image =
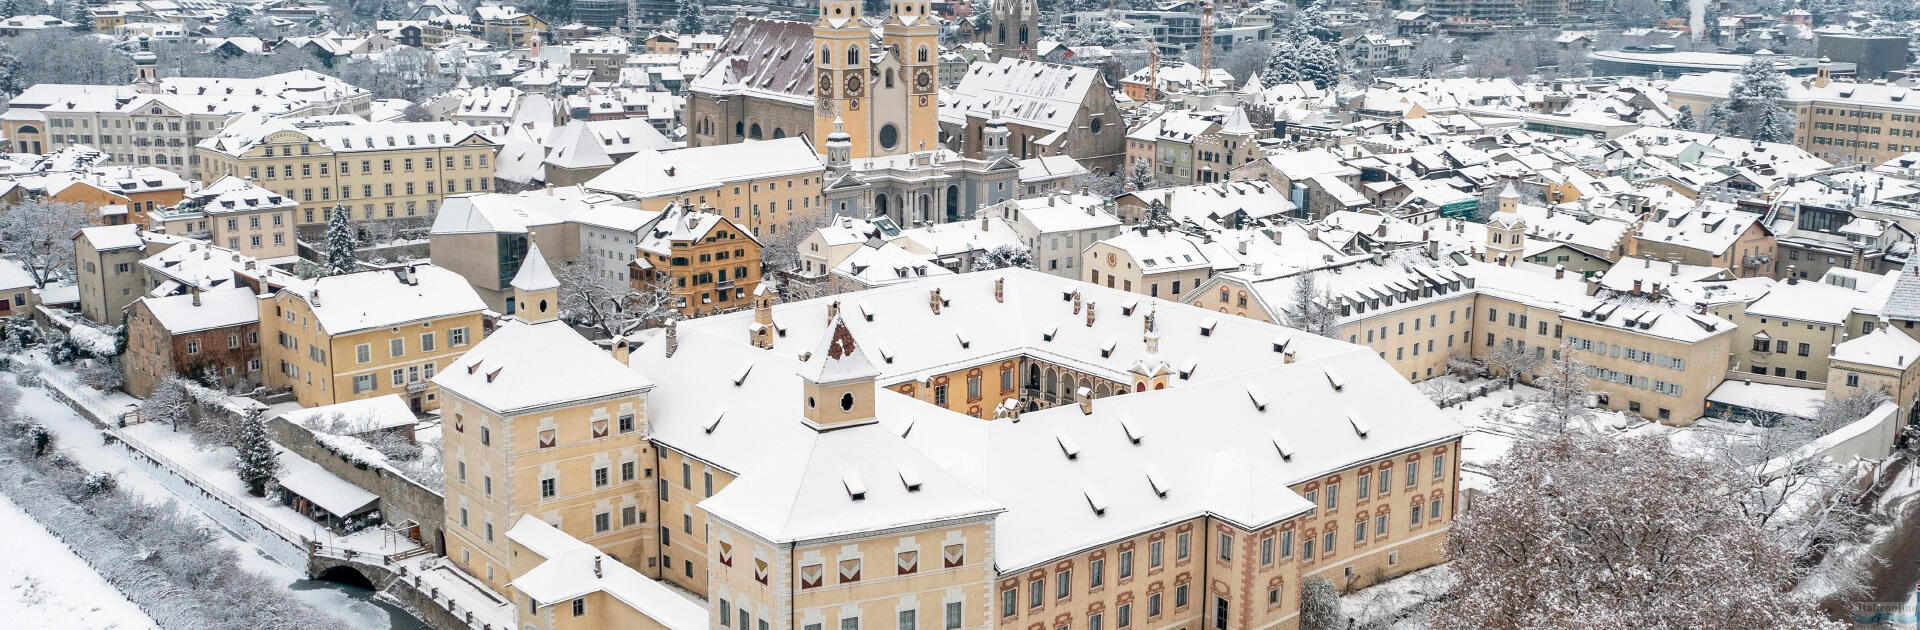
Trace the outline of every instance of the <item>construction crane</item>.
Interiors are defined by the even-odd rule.
[[[1206,88],[1209,82],[1212,65],[1213,9],[1212,0],[1201,0],[1200,47],[1200,68],[1202,75],[1200,80],[1202,89]]]

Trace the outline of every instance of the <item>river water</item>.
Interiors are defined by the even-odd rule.
[[[429,626],[404,609],[376,596],[373,591],[356,586],[323,580],[300,579],[287,586],[296,597],[345,622],[347,627],[357,629],[419,630]]]

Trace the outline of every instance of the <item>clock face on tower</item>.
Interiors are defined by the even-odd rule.
[[[924,91],[929,89],[932,84],[932,78],[931,73],[922,68],[916,75],[914,79],[914,84],[917,90]]]
[[[818,98],[831,98],[833,93],[834,85],[833,76],[829,73],[824,72],[819,75],[817,83]]]
[[[857,74],[853,74],[846,77],[845,92],[846,96],[851,97],[857,97],[862,94],[863,80],[861,76]]]

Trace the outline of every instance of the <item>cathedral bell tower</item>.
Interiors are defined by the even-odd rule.
[[[1032,59],[1040,39],[1039,14],[1036,0],[992,0],[991,33],[989,38],[995,62],[1003,58]]]
[[[866,157],[871,135],[870,57],[868,47],[870,32],[861,19],[861,2],[857,0],[820,0],[819,18],[814,27],[815,102],[816,108],[812,139],[816,153],[826,153],[827,130],[833,129],[836,118],[843,120],[853,148],[852,158]]]
[[[875,121],[874,152],[878,154],[895,154],[938,149],[937,90],[938,26],[931,13],[931,0],[891,0],[891,14],[883,27],[883,42],[897,57],[900,67],[900,78],[905,84],[903,108],[891,107],[892,103],[884,104],[889,112],[902,111],[904,119],[894,120],[902,114],[887,114],[887,119]]]

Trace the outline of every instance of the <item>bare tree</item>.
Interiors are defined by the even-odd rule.
[[[1491,373],[1504,379],[1510,385],[1526,374],[1533,372],[1541,364],[1541,358],[1518,345],[1503,345],[1492,348],[1481,359]]]
[[[799,250],[807,238],[820,229],[831,225],[836,218],[825,208],[816,213],[795,215],[777,230],[765,235],[755,235],[762,244],[761,265],[763,276],[785,284],[789,298],[793,296],[790,279],[800,266]]]
[[[1588,366],[1576,358],[1576,352],[1569,346],[1562,346],[1557,358],[1545,361],[1534,384],[1544,390],[1544,395],[1529,409],[1537,430],[1544,435],[1562,435],[1571,428],[1581,428],[1591,432],[1594,413],[1587,403],[1589,384],[1587,373]]]
[[[1809,599],[1795,592],[1791,556],[1742,513],[1736,502],[1720,490],[1738,483],[1728,473],[1708,462],[1674,453],[1661,437],[1622,438],[1571,434],[1553,439],[1520,442],[1488,471],[1495,483],[1450,528],[1448,546],[1454,574],[1472,577],[1458,581],[1452,596],[1432,607],[1429,620],[1435,630],[1503,628],[1554,628],[1576,630],[1627,628],[1785,628],[1838,630],[1843,625],[1824,618]]]
[[[1863,418],[1869,413],[1890,400],[1890,396],[1882,391],[1870,389],[1861,389],[1848,396],[1840,398],[1826,398],[1819,403],[1815,418],[1822,433],[1831,432]]]
[[[1031,252],[1027,248],[1015,245],[1000,245],[975,258],[972,271],[1009,268],[1028,269],[1036,268]]]
[[[1264,70],[1268,59],[1272,53],[1271,47],[1264,43],[1253,42],[1240,45],[1228,54],[1220,67],[1227,71],[1238,81],[1244,84],[1250,77]]]
[[[1299,627],[1303,630],[1338,630],[1346,627],[1340,603],[1340,594],[1338,588],[1329,580],[1324,577],[1315,577],[1307,580],[1302,587]]]
[[[81,204],[56,202],[43,199],[32,199],[0,209],[0,250],[9,254],[24,265],[38,286],[44,287],[51,281],[72,277],[75,257],[72,239],[78,231],[88,225],[89,212]]]
[[[669,275],[652,273],[639,288],[626,279],[605,276],[589,265],[580,261],[570,261],[557,270],[556,278],[559,282],[559,317],[569,323],[594,329],[604,337],[613,337],[641,328],[659,325],[674,314],[675,305]]]
[[[140,405],[140,416],[144,421],[167,423],[176,431],[190,421],[190,412],[194,401],[188,390],[186,380],[176,375],[168,375],[155,388],[151,394]]]
[[[1752,419],[1762,429],[1750,433],[1709,434],[1704,444],[1705,459],[1721,468],[1732,482],[1726,486],[1726,493],[1746,518],[1769,535],[1802,571],[1812,570],[1811,560],[1837,544],[1863,539],[1869,515],[1860,507],[1865,484],[1858,483],[1857,471],[1832,461],[1809,447],[1828,432],[1820,421],[1763,412]],[[1847,588],[1860,586],[1858,576],[1828,575],[1831,585]]]

